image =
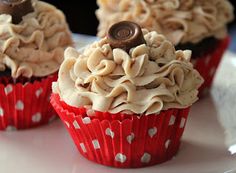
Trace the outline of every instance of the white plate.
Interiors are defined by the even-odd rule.
[[[236,78],[231,76],[236,76],[236,62],[236,55],[233,59],[233,54],[227,53],[219,70],[212,92],[212,96],[208,96],[201,100],[193,106],[187,126],[185,131],[181,148],[177,156],[170,161],[160,165],[139,169],[135,169],[136,173],[218,173],[235,172],[236,168],[236,156],[231,155],[227,147],[236,143],[236,118],[232,118],[236,113],[236,106],[235,101],[236,91]],[[117,173],[122,172],[131,173],[135,170],[129,169],[118,169],[102,166],[89,161],[83,158],[78,152],[69,135],[61,122],[59,120],[49,125],[35,129],[13,132],[0,132],[0,173],[90,173],[94,172],[99,173]],[[86,37],[76,36],[76,43],[82,47],[86,43],[91,42],[95,37],[87,39]]]

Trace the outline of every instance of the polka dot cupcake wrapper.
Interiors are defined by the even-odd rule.
[[[83,156],[90,160],[100,164],[122,168],[127,168],[144,167],[164,162],[171,159],[178,151],[180,144],[180,140],[184,130],[187,119],[189,108],[185,109],[173,109],[166,111],[164,111],[157,115],[141,116],[132,115],[126,116],[123,114],[110,114],[111,119],[106,119],[109,113],[103,113],[84,109],[72,108],[61,101],[58,95],[53,94],[51,98],[51,103],[64,123],[79,151]],[[86,115],[89,111],[90,115]]]
[[[199,95],[202,96],[206,95],[211,87],[212,83],[218,67],[220,63],[224,53],[227,49],[229,45],[230,41],[230,38],[228,37],[224,39],[223,39],[213,51],[208,53],[203,57],[192,59],[192,62],[196,70],[198,70],[201,75],[204,79],[205,80],[204,83],[199,90]]]
[[[50,103],[51,86],[52,82],[57,79],[57,75],[52,75],[40,81],[36,81],[32,83],[29,82],[25,84],[18,83],[16,84],[12,84],[8,81],[11,79],[5,78],[1,78],[1,80],[9,84],[4,84],[0,82],[0,130],[14,130],[25,129],[35,127],[46,124],[56,118],[56,114]]]

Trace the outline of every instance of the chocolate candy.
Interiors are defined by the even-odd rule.
[[[12,23],[17,24],[21,22],[23,16],[24,16],[29,13],[34,11],[31,0],[0,0],[0,14],[10,14],[12,17]]]
[[[142,44],[146,44],[145,40],[144,39],[142,31],[139,25],[135,23],[127,21],[122,21],[111,26],[109,30],[107,35],[108,41],[110,45],[113,49],[116,48],[120,48],[128,52],[131,48],[135,47]]]

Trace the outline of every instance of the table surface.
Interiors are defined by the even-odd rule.
[[[212,89],[211,94],[202,99],[193,106],[190,115],[182,141],[180,150],[176,157],[170,161],[163,164],[145,168],[137,169],[134,172],[161,173],[224,173],[228,172],[233,173],[236,169],[236,155],[232,155],[228,150],[230,146],[236,145],[236,101],[234,96],[236,95],[236,73],[234,70],[236,67],[236,55],[227,52],[219,69]],[[0,173],[74,173],[106,173],[133,172],[133,169],[118,169],[102,166],[89,161],[82,157],[77,150],[70,137],[60,120],[58,120],[48,125],[34,129],[22,131],[4,132],[0,132]],[[80,47],[90,42],[95,39],[85,36],[78,36],[74,36],[76,43]],[[236,150],[232,150],[231,146],[232,153]]]

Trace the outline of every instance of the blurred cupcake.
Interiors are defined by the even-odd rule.
[[[62,12],[51,5],[41,1],[21,0],[16,0],[12,1],[0,1],[0,130],[13,129],[23,129],[38,126],[50,122],[55,116],[54,112],[49,102],[49,98],[51,93],[51,83],[57,79],[57,72],[63,59],[63,53],[65,48],[72,45],[72,41],[70,32],[64,16]]]
[[[233,20],[233,8],[228,0],[142,0],[138,1],[134,0],[97,0],[99,7],[96,13],[100,23],[98,30],[98,36],[101,37],[105,36],[106,32],[110,25],[119,21],[126,20],[137,22],[142,27],[146,28],[151,31],[156,31],[166,36],[176,47],[176,49],[187,49],[192,50],[192,62],[194,66],[204,78],[205,82],[200,89],[203,94],[210,88],[215,74],[222,57],[229,44],[229,37],[228,37],[226,24]]]
[[[51,102],[61,119],[65,124],[81,154],[87,158],[98,163],[110,166],[119,167],[142,167],[164,162],[172,158],[178,150],[190,107],[197,100],[198,90],[203,81],[199,73],[195,70],[190,62],[191,51],[176,51],[173,45],[163,36],[154,31],[149,33],[146,29],[142,32],[140,28],[137,24],[131,22],[123,21],[112,26],[109,31],[108,36],[94,43],[80,52],[72,48],[68,48],[65,52],[65,59],[60,68],[59,73],[58,81],[53,84],[53,94],[51,98]]]

